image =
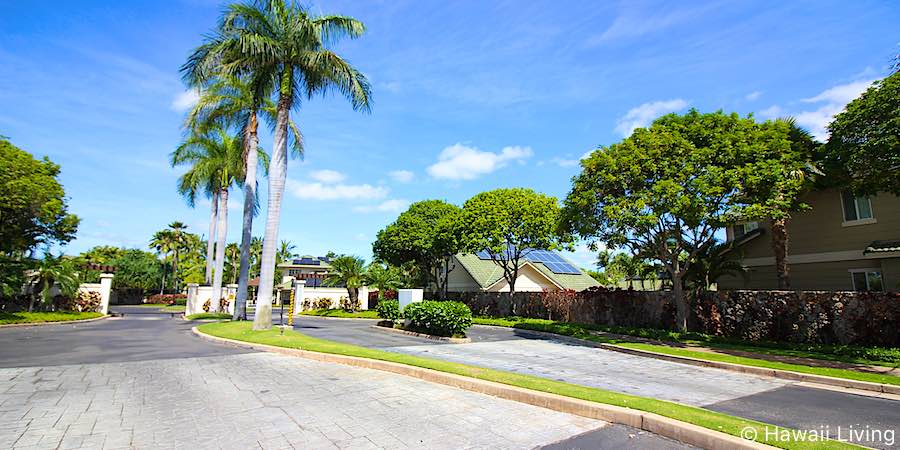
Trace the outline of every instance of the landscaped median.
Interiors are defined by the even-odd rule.
[[[425,369],[517,388],[505,398],[526,400],[540,406],[549,406],[554,397],[576,399],[569,406],[570,412],[577,414],[586,411],[592,405],[608,408],[604,419],[634,426],[708,448],[732,448],[746,442],[732,438],[753,437],[759,442],[787,449],[842,448],[861,448],[856,446],[836,441],[813,441],[781,440],[786,429],[677,403],[619,393],[531,376],[367,348],[310,337],[291,330],[274,329],[265,331],[252,331],[252,324],[248,322],[219,322],[198,326],[198,332],[212,336],[249,343],[378,361]],[[532,392],[543,393],[541,398],[536,398]],[[456,383],[457,387],[465,387],[460,383]],[[721,432],[733,437],[721,436]]]
[[[369,319],[379,319],[378,313],[374,310],[363,310],[350,312],[343,309],[315,309],[311,310],[306,310],[299,313],[303,315],[323,317],[342,318]]]
[[[203,320],[227,320],[233,318],[232,314],[226,313],[210,313],[206,312],[204,313],[200,313],[189,315],[184,318],[187,320],[194,320],[198,321]]]
[[[56,311],[58,312],[30,312],[0,313],[0,326],[7,325],[19,325],[40,324],[66,322],[90,320],[98,319],[104,317],[102,313],[96,312]]]
[[[824,345],[818,349],[811,346],[809,350],[756,346],[748,344],[707,342],[689,338],[679,338],[675,333],[665,333],[671,338],[664,342],[638,342],[626,336],[616,336],[606,331],[608,327],[558,322],[541,319],[515,318],[474,318],[474,324],[506,327],[557,334],[621,348],[704,361],[732,364],[834,378],[893,386],[900,386],[900,377],[891,375],[836,368],[790,363],[765,359],[703,351],[690,349],[695,345],[703,345],[715,350],[748,352],[757,354],[853,363],[858,364],[863,363],[883,365],[887,368],[897,367],[898,363],[887,360],[875,360],[844,356],[834,353],[826,353]],[[882,354],[885,359],[894,357],[893,349],[872,349],[871,354]],[[618,332],[627,330],[617,328]],[[681,344],[676,347],[670,344]]]

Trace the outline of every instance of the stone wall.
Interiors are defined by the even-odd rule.
[[[809,343],[872,345],[900,347],[900,293],[804,291],[705,291],[691,301],[690,330],[719,336],[750,340],[761,340]],[[475,315],[490,316],[518,316],[611,326],[674,329],[675,306],[670,291],[646,291],[591,289],[583,292],[524,292],[515,294],[478,292],[452,293],[449,299],[461,301],[469,305]]]

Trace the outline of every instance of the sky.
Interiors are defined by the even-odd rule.
[[[371,80],[374,103],[371,114],[356,112],[342,96],[313,97],[292,114],[305,136],[306,156],[290,161],[279,238],[293,242],[301,254],[347,253],[371,258],[371,241],[412,202],[436,197],[459,205],[478,192],[504,187],[527,187],[563,200],[579,170],[579,159],[592,149],[617,142],[662,114],[689,110],[753,113],[759,120],[790,115],[823,140],[829,119],[874,81],[887,75],[891,56],[898,53],[900,3],[893,1],[566,2],[562,1],[347,1],[308,2],[315,13],[352,15],[368,27],[364,37],[332,46]],[[176,179],[185,168],[168,166],[168,156],[183,138],[182,121],[195,96],[180,82],[179,67],[215,24],[225,3],[207,0],[36,2],[0,1],[0,134],[38,157],[46,156],[62,166],[61,180],[70,199],[70,209],[82,219],[77,238],[62,250],[73,255],[99,244],[146,248],[152,233],[179,219],[197,234],[208,233],[209,200],[190,208],[176,191]],[[234,189],[229,209],[228,241],[240,240],[241,195]],[[569,257],[584,267],[592,266],[596,256],[582,244]],[[271,133],[263,131],[260,144],[268,152],[272,147]],[[261,236],[263,219],[258,215],[253,234]],[[263,203],[268,185],[264,178],[260,185]]]

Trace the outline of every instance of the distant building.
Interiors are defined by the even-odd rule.
[[[285,282],[291,279],[297,279],[306,280],[306,286],[313,287],[321,286],[324,279],[331,269],[330,260],[326,257],[317,257],[305,255],[298,259],[294,259],[290,262],[278,264],[277,267],[282,270],[282,281]]]
[[[884,193],[873,197],[855,197],[846,192],[829,189],[812,192],[804,199],[813,209],[795,215],[787,224],[789,235],[788,263],[792,289],[816,290],[897,291],[900,283],[900,197]],[[737,276],[722,277],[718,281],[718,289],[777,289],[777,280],[769,221],[737,223],[726,230],[728,240],[737,242],[743,258],[743,263],[749,270],[745,277]]]
[[[541,291],[546,290],[551,291],[567,289],[578,291],[600,285],[597,281],[556,252],[545,250],[533,250],[527,254],[520,266],[515,286],[516,292]],[[452,292],[471,292],[476,291],[499,292],[509,292],[509,286],[503,275],[503,268],[492,260],[485,251],[477,254],[459,254],[454,256],[451,265],[454,269],[449,272],[447,291]]]

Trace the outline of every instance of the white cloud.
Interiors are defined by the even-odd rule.
[[[390,199],[376,205],[367,205],[354,207],[354,211],[366,213],[373,212],[399,212],[404,210],[409,206],[409,201],[402,199]]]
[[[754,101],[758,99],[762,95],[762,91],[755,91],[750,93],[745,96],[745,99],[749,101]]]
[[[678,99],[650,102],[642,104],[630,110],[621,118],[617,122],[615,130],[627,138],[637,128],[647,127],[653,120],[662,115],[680,110],[684,108],[688,105],[687,101],[679,98]]]
[[[345,175],[339,172],[332,170],[325,169],[323,170],[318,170],[310,172],[310,177],[319,182],[328,184],[337,183],[342,181],[346,179]]]
[[[568,159],[556,157],[551,160],[551,162],[561,167],[565,168],[572,167],[578,165],[580,159]]]
[[[474,147],[469,147],[458,143],[442,150],[438,157],[438,162],[428,167],[427,171],[433,178],[456,180],[470,180],[495,171],[505,166],[511,161],[522,161],[533,155],[533,150],[529,147],[511,146],[505,147],[498,153],[481,151]]]
[[[827,130],[827,126],[836,114],[840,113],[846,104],[860,96],[875,80],[862,80],[832,87],[815,96],[802,100],[802,102],[822,105],[817,109],[794,114],[797,124],[806,127],[818,140],[823,141],[827,140],[829,135]]]
[[[227,204],[227,207],[230,212],[237,211],[242,211],[243,205],[243,191],[240,189],[229,189],[229,196]],[[211,202],[209,198],[202,198],[196,203],[205,209],[209,209],[211,205]]]
[[[371,199],[378,199],[383,198],[388,194],[389,190],[384,187],[378,187],[367,184],[354,185],[338,184],[324,184],[320,182],[309,183],[288,179],[286,181],[286,187],[291,194],[300,199],[325,200]]]
[[[660,9],[649,11],[643,8],[628,9],[619,14],[612,23],[603,33],[590,37],[587,41],[587,46],[595,46],[611,42],[636,38],[657,33],[674,26],[697,19],[715,6],[715,4],[692,9],[682,7],[668,10]],[[624,2],[629,7],[637,3]]]
[[[406,170],[397,170],[389,172],[389,176],[395,181],[402,183],[408,183],[412,181],[414,177],[414,173],[410,171]]]
[[[193,89],[189,89],[184,91],[176,96],[173,100],[170,106],[171,109],[177,112],[183,112],[193,107],[197,102],[199,98],[199,94],[197,90]]]
[[[773,105],[768,108],[759,111],[759,115],[764,119],[774,119],[782,116],[783,112],[782,108],[777,105]]]

